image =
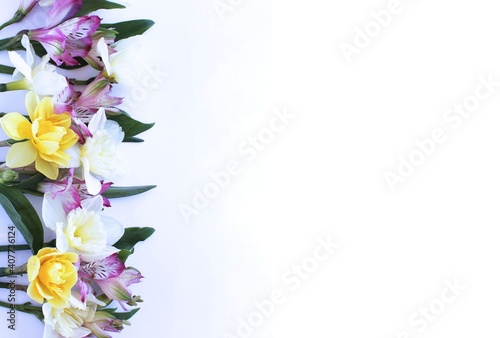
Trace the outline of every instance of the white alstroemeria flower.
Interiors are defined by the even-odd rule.
[[[124,169],[124,163],[117,157],[116,148],[124,140],[124,133],[118,123],[114,121],[107,120],[105,111],[102,107],[92,118],[89,123],[88,128],[92,136],[86,138],[84,143],[80,149],[80,154],[81,166],[83,170],[83,177],[87,186],[87,190],[91,195],[95,195],[99,193],[101,189],[101,180],[110,181],[123,173]]]
[[[49,192],[44,195],[42,210],[42,217],[46,226],[56,233],[56,247],[61,252],[74,252],[81,256],[82,261],[90,262],[104,258],[119,251],[111,245],[115,243],[124,235],[124,229],[123,225],[113,218],[101,214],[103,207],[103,198],[99,195],[81,202],[82,207],[73,210],[66,214],[59,198],[53,198]]]
[[[36,55],[27,35],[23,35],[22,40],[22,44],[26,50],[26,61],[16,52],[12,51],[8,51],[11,62],[16,68],[14,75],[15,81],[7,84],[7,90],[29,90],[34,92],[39,96],[55,96],[64,90],[68,85],[66,78],[56,72],[56,67],[47,63],[50,61],[50,56],[47,55],[43,57],[40,63],[36,64]]]
[[[140,49],[138,45],[139,41],[139,37],[136,36],[121,40],[110,46],[118,52],[109,55],[109,50],[104,38],[100,39],[97,45],[97,53],[101,58],[104,65],[104,69],[103,76],[107,78],[112,82],[119,83],[128,84],[136,80],[137,71],[132,70],[130,65],[138,66],[138,62],[142,59],[138,53]]]
[[[104,306],[105,304],[92,295],[90,295],[85,304],[81,303],[76,298],[72,297],[75,305],[71,302],[70,306],[66,308],[55,308],[48,303],[45,303],[42,307],[45,325],[44,329],[43,338],[58,338],[62,337],[67,338],[79,338],[86,337],[92,333],[90,329],[83,327],[84,323],[93,321],[98,306]]]

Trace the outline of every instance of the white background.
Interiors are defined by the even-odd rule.
[[[256,309],[254,303],[270,299],[273,288],[285,292],[286,300],[248,337],[389,338],[422,337],[477,337],[498,335],[500,286],[498,232],[499,151],[500,87],[456,130],[443,120],[443,113],[473,94],[481,76],[500,80],[500,51],[498,5],[488,0],[462,1],[400,0],[401,11],[348,63],[339,46],[343,42],[352,44],[358,27],[363,30],[373,19],[369,12],[386,9],[391,1],[355,1],[225,0],[234,9],[220,17],[212,0],[169,1],[135,0],[128,11],[101,12],[107,22],[150,17],[158,23],[142,40],[141,60],[161,74],[162,81],[145,88],[145,71],[133,89],[147,89],[147,95],[131,102],[131,114],[139,120],[158,122],[153,130],[144,134],[145,144],[123,145],[121,152],[130,165],[129,174],[116,182],[122,185],[158,183],[156,191],[137,197],[114,201],[114,207],[106,212],[129,226],[156,226],[156,236],[138,247],[130,262],[147,277],[132,289],[146,300],[130,326],[119,337],[227,338],[227,333],[237,337],[238,317],[247,320]],[[414,141],[430,137],[435,127],[444,129],[448,138],[392,193],[383,175],[389,170],[396,174],[400,156],[407,158],[416,148]],[[240,164],[241,172],[187,224],[179,211],[179,204],[191,205],[197,188],[201,190],[212,181],[211,172],[220,172],[234,159]],[[342,246],[293,292],[282,276],[313,254],[318,239],[330,236]],[[237,149],[247,138],[258,135],[273,120],[273,110],[285,107],[297,117],[250,161]],[[438,303],[447,279],[468,287],[420,332],[408,321],[419,308]],[[9,331],[0,310],[0,336],[40,337],[43,328],[35,319],[19,315],[16,334]],[[22,96],[0,93],[1,110],[22,110]],[[1,18],[7,19],[17,6],[3,0]],[[18,26],[0,33],[1,37],[19,30]],[[133,91],[120,88],[130,98]]]

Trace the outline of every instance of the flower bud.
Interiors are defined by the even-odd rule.
[[[0,173],[0,178],[2,181],[2,183],[16,181],[19,175],[18,174],[18,173],[11,169],[8,169],[1,172]]]

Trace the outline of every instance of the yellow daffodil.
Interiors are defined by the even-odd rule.
[[[37,98],[35,93],[29,92],[26,99],[26,104],[30,120],[18,113],[9,113],[0,119],[0,124],[3,129],[10,138],[17,141],[26,141],[16,143],[12,145],[7,154],[6,161],[7,166],[11,168],[17,168],[27,166],[35,162],[36,169],[50,179],[57,179],[60,167],[69,167],[70,163],[79,162],[79,159],[72,159],[68,153],[71,147],[78,141],[78,137],[74,131],[70,129],[71,123],[71,117],[69,113],[55,114],[53,104],[51,98],[45,98],[37,104]]]
[[[54,248],[43,248],[34,256],[30,257],[27,267],[28,277],[30,283],[27,290],[28,295],[34,300],[42,304],[45,299],[51,306],[58,308],[63,308],[68,306],[71,295],[71,290],[76,283],[78,278],[77,268],[74,265],[79,259],[77,254],[69,252],[63,254]]]

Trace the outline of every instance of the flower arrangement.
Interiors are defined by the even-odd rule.
[[[18,265],[9,259],[7,268],[0,268],[0,288],[12,288],[9,278],[23,275],[27,285],[15,285],[15,289],[26,293],[33,301],[18,305],[0,301],[0,306],[31,314],[44,322],[43,337],[111,337],[110,333],[120,332],[138,310],[137,305],[143,300],[131,292],[131,286],[143,278],[139,270],[126,265],[127,259],[134,251],[136,244],[149,238],[154,232],[153,228],[126,228],[117,220],[105,214],[113,198],[133,196],[151,190],[153,186],[115,187],[111,181],[123,172],[124,163],[116,156],[116,149],[124,142],[143,142],[137,135],[150,129],[154,123],[141,123],[119,108],[124,98],[113,96],[113,86],[120,84],[120,43],[147,31],[154,23],[148,19],[105,24],[95,11],[125,8],[120,4],[104,0],[21,0],[18,9],[9,21],[0,26],[0,35],[5,27],[22,22],[36,6],[45,7],[46,23],[44,27],[20,30],[16,36],[0,39],[0,52],[6,51],[12,65],[0,65],[0,73],[12,75],[12,81],[0,84],[0,96],[12,91],[26,92],[25,109],[19,112],[0,113],[0,125],[7,138],[0,142],[0,147],[8,147],[5,160],[0,165],[0,203],[11,220],[7,245],[0,247],[10,258],[16,251],[31,250],[32,255],[25,264]],[[43,197],[41,212],[37,211],[25,194]],[[88,79],[77,79],[81,67],[93,68],[94,77]],[[28,244],[19,246],[10,234],[18,231]],[[44,229],[52,233],[52,240],[44,243]]]

